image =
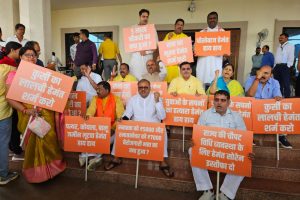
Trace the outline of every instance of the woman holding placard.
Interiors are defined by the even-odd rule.
[[[212,95],[215,94],[216,91],[220,90],[224,90],[230,93],[230,96],[245,96],[243,88],[240,83],[236,80],[233,80],[234,70],[234,66],[231,64],[227,64],[223,67],[222,72],[222,76],[219,77],[219,70],[216,70],[215,73],[215,77],[210,87],[208,88],[207,93]]]

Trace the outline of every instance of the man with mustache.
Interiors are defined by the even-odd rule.
[[[272,76],[272,67],[267,65],[265,65],[260,68],[257,72],[256,76],[250,76],[246,82],[245,85],[246,96],[253,97],[257,99],[275,99],[278,101],[282,99],[282,94],[280,90],[280,86],[278,81],[270,76]],[[292,148],[292,146],[287,139],[285,135],[280,135],[279,137],[279,141],[282,146],[282,147],[290,149]]]
[[[115,66],[111,75],[111,79],[109,79],[113,81],[128,82],[133,82],[138,80],[133,76],[133,75],[129,73],[129,65],[125,63],[122,63],[120,66],[120,72],[118,76],[116,71],[115,70]]]
[[[165,77],[166,77],[167,71],[163,62],[159,60],[157,64],[153,59],[149,59],[146,64],[148,73],[144,74],[142,77],[142,78],[147,80],[151,82],[157,82],[164,81]]]

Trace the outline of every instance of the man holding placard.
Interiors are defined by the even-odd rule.
[[[246,127],[242,117],[238,113],[234,112],[229,109],[230,101],[230,94],[224,90],[220,90],[215,93],[214,98],[214,107],[207,110],[208,111],[203,112],[198,121],[198,125],[227,128],[242,130],[246,130]],[[200,191],[204,191],[202,195],[198,200],[213,200],[215,195],[212,190],[213,188],[209,175],[208,170],[196,167],[192,167],[192,170],[197,190]],[[227,174],[222,185],[220,189],[219,200],[223,200],[234,199],[240,184],[244,177],[230,174]],[[253,154],[249,154],[249,159],[253,159]],[[193,156],[190,148],[189,152],[191,157]]]
[[[132,97],[126,105],[126,109],[123,115],[123,120],[128,120],[148,122],[156,122],[160,123],[166,117],[166,113],[164,109],[162,101],[158,92],[150,93],[151,89],[149,80],[143,79],[138,82],[138,94]],[[162,161],[160,164],[160,170],[168,177],[174,177],[174,172],[170,170],[170,168],[166,161]],[[117,158],[113,159],[106,167],[107,171],[117,166],[121,161]],[[165,134],[164,143],[164,158],[168,158],[167,146],[168,142],[167,138],[167,134]],[[115,145],[112,152],[113,156],[115,153]]]
[[[204,84],[208,87],[214,78],[214,72],[217,70],[222,71],[222,68],[223,56],[221,55],[217,56],[199,56],[197,62],[196,71],[196,75],[199,80],[203,81]],[[201,32],[220,32],[225,30],[218,26],[218,13],[216,12],[210,12],[207,17],[207,21],[208,27],[200,31]]]

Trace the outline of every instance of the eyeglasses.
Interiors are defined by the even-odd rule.
[[[27,53],[23,55],[26,57],[29,58],[31,57],[34,58],[38,57],[34,54]]]
[[[214,98],[215,103],[216,102],[220,102],[220,101],[224,103],[225,102],[228,100],[226,99]]]
[[[187,71],[191,70],[191,68],[181,68],[182,71]]]
[[[150,88],[148,87],[141,87],[143,86],[137,88],[140,90],[148,90]]]

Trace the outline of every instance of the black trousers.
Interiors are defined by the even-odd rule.
[[[299,72],[296,82],[295,96],[297,97],[300,97],[300,73]]]
[[[290,68],[286,65],[288,64],[276,64],[273,70],[273,74],[275,79],[279,81],[280,87],[281,92],[282,94],[285,98],[289,98],[291,93],[290,86]]]
[[[12,121],[12,131],[10,140],[9,145],[9,149],[15,153],[16,154],[21,154],[22,152],[22,148],[20,146],[20,133],[17,128],[18,120],[18,115],[16,110],[14,109],[13,108]]]

